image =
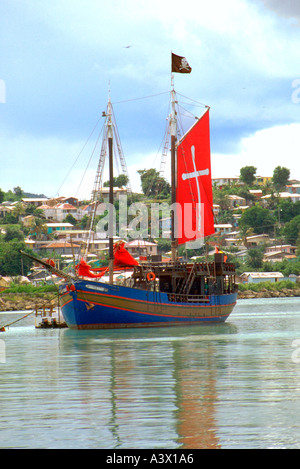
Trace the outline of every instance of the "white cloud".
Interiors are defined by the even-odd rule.
[[[287,167],[290,171],[290,177],[295,179],[299,178],[300,170],[300,142],[299,138],[300,132],[300,124],[292,124],[288,125],[283,125],[261,130],[256,132],[250,136],[241,140],[239,151],[234,155],[212,154],[212,174],[214,178],[223,177],[230,177],[239,176],[240,168],[246,166],[255,166],[257,169],[257,175],[264,176],[272,176],[275,167],[280,166]]]

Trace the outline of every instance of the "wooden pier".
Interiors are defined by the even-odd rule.
[[[52,306],[44,306],[41,308],[36,307],[35,312],[35,328],[66,328],[67,326],[59,309],[55,308],[51,305]]]

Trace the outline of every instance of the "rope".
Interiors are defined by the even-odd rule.
[[[25,318],[34,313],[36,312],[34,311],[31,312],[20,318],[10,323],[3,326],[0,326],[0,332],[5,332],[5,328],[10,326],[15,323]]]

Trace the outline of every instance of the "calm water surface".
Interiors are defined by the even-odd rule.
[[[300,302],[298,298],[240,300],[227,323],[221,325],[155,329],[151,330],[95,331],[47,330],[35,329],[33,315],[16,323],[0,335],[0,448],[77,448],[134,449],[259,448],[300,448]],[[0,326],[11,322],[25,313],[0,313]]]

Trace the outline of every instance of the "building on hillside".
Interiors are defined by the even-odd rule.
[[[216,224],[214,225],[215,231],[216,233],[225,234],[227,234],[231,232],[232,230],[232,224]]]
[[[7,214],[12,213],[14,209],[14,206],[8,205],[3,205],[5,204],[1,205],[0,206],[0,218],[4,218]]]
[[[242,206],[246,206],[246,199],[242,197],[235,195],[228,195],[227,198],[229,202],[229,205],[231,209],[236,208],[238,208]]]
[[[234,177],[230,178],[214,178],[212,179],[212,183],[213,187],[218,187],[216,188],[222,189],[224,186],[232,184],[243,185],[245,184],[240,181],[239,177]]]
[[[49,199],[47,198],[22,198],[21,201],[22,202],[26,205],[33,205],[36,207],[38,207],[42,205],[46,204]]]
[[[264,255],[264,261],[277,262],[281,262],[285,259],[289,260],[293,260],[297,258],[296,253],[297,248],[296,246],[288,245],[277,245],[275,246],[270,246],[266,248]]]
[[[272,176],[265,177],[263,176],[256,176],[256,180],[255,181],[257,185],[261,186],[271,182],[272,180]]]
[[[29,216],[22,217],[22,222],[25,227],[29,227],[33,225],[35,221],[35,218],[37,218],[33,215],[27,215]]]
[[[258,189],[250,189],[249,192],[249,194],[253,195],[256,199],[260,199],[261,198],[263,194],[262,190]]]
[[[114,195],[114,199],[117,200],[119,199],[120,195],[127,195],[127,190],[126,188],[122,188],[114,187],[113,190]],[[104,201],[105,202],[109,202],[109,191],[110,191],[109,187],[103,187],[101,190],[101,195]]]
[[[240,277],[242,283],[255,283],[266,282],[268,281],[273,283],[284,279],[283,273],[279,272],[244,272]]]
[[[300,193],[281,192],[273,195],[276,197],[279,197],[283,199],[289,199],[294,203],[298,201],[300,201]],[[268,202],[268,198],[269,199],[273,196],[270,194],[267,195],[263,196],[262,195],[261,200],[267,202]]]
[[[292,194],[300,194],[300,184],[289,184],[288,186],[287,184],[287,188],[286,186],[288,192]]]
[[[48,254],[52,253],[58,255],[79,255],[80,253],[80,245],[74,244],[75,243],[70,243],[66,241],[57,240],[55,241],[50,241],[40,245],[40,250],[45,250],[50,253]]]
[[[46,223],[47,231],[48,234],[51,234],[57,232],[55,231],[71,230],[73,229],[73,225],[70,223]]]
[[[126,245],[124,246],[133,257],[144,256],[157,255],[157,245],[158,244],[139,239],[131,241],[130,241],[124,244]]]
[[[255,235],[246,237],[246,239],[248,247],[255,247],[262,244],[267,243],[270,241],[270,238],[268,234],[258,234],[260,235]]]

